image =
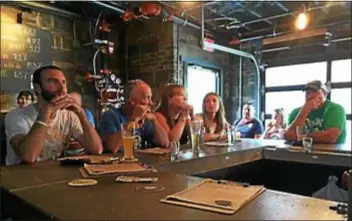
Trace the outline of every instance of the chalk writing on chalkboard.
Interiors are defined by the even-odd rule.
[[[42,66],[52,64],[51,52],[52,40],[50,32],[48,31],[19,24],[6,23],[2,22],[1,25],[1,71],[0,75],[1,79],[1,85],[2,91],[15,91],[31,89],[31,76],[35,70]]]

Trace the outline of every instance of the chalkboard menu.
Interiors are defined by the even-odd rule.
[[[41,66],[52,64],[51,47],[52,49],[52,39],[49,31],[44,30],[19,24],[1,22],[1,71],[0,75],[1,85],[1,90],[11,92],[23,90],[28,90],[32,89],[31,81],[33,72]]]

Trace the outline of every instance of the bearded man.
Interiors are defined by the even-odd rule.
[[[32,83],[36,94],[38,98],[36,103],[33,103],[23,108],[17,108],[7,114],[5,118],[5,130],[7,138],[7,148],[6,165],[21,163],[33,163],[58,157],[66,147],[67,148],[71,137],[79,141],[87,152],[93,154],[100,154],[102,151],[102,143],[100,138],[93,126],[89,122],[82,107],[72,96],[67,93],[67,82],[63,70],[55,66],[46,66],[40,68],[33,73]]]

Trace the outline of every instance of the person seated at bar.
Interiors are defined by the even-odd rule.
[[[285,140],[299,141],[301,136],[297,136],[297,131],[300,131],[304,129],[305,136],[311,137],[315,143],[344,143],[346,139],[346,116],[344,108],[342,106],[327,99],[330,89],[329,87],[318,80],[313,80],[315,81],[308,82],[303,89],[305,92],[305,102],[303,106],[295,109],[290,113],[288,120],[289,128],[284,134]]]
[[[205,141],[219,140],[223,140],[227,139],[226,129],[230,126],[225,117],[225,111],[223,102],[219,95],[213,92],[209,92],[211,93],[206,94],[203,100],[202,107],[202,113],[195,115],[195,119],[202,121],[205,129],[204,140]]]
[[[84,111],[87,117],[87,118],[92,125],[94,127],[95,127],[95,123],[93,114],[92,113],[89,109],[85,108],[83,108]],[[82,97],[80,93],[76,92],[71,92],[70,94],[82,107]]]
[[[142,80],[131,80],[124,85],[123,94],[126,103],[120,108],[113,108],[105,112],[102,117],[100,124],[100,132],[105,148],[110,152],[115,153],[119,151],[122,145],[121,128],[121,124],[137,123],[140,127],[135,131],[141,138],[140,148],[148,148],[157,146],[164,147],[168,147],[168,142],[167,135],[162,127],[156,119],[155,114],[150,112],[153,105],[152,100],[152,94],[150,86]]]
[[[260,138],[262,135],[264,130],[262,122],[258,119],[254,117],[255,111],[255,109],[253,105],[249,104],[245,104],[243,107],[243,118],[238,122],[236,126],[236,130],[241,133],[241,138]]]
[[[183,86],[175,84],[168,84],[164,89],[162,94],[161,103],[158,110],[156,114],[157,119],[167,133],[170,142],[177,141],[181,144],[185,144],[188,142],[190,135],[190,127],[188,123],[189,120],[193,119],[193,107],[187,104],[186,101],[185,89]]]
[[[285,132],[286,126],[285,119],[283,111],[283,108],[278,108],[274,110],[274,112],[273,119],[269,122],[267,128],[263,134],[262,138],[265,139],[272,139],[279,140],[283,139],[283,133]]]
[[[8,113],[5,118],[5,130],[7,138],[7,149],[6,164],[9,165],[22,162],[29,163],[56,158],[67,146],[70,138],[73,137],[80,142],[88,153],[99,154],[102,152],[102,144],[99,136],[88,120],[83,110],[76,100],[67,93],[67,82],[63,70],[55,66],[46,66],[40,68],[33,73],[33,78],[32,82],[38,99],[36,103],[31,104],[23,108],[18,108]]]
[[[21,91],[17,96],[17,103],[20,108],[21,108],[25,107],[34,102],[34,95],[29,91]]]

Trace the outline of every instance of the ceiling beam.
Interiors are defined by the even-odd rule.
[[[319,29],[309,30],[301,32],[295,32],[290,34],[273,37],[264,39],[263,41],[263,45],[275,44],[287,41],[292,41],[300,39],[308,38],[318,36],[325,36],[327,32],[327,29],[325,28],[321,28]]]

